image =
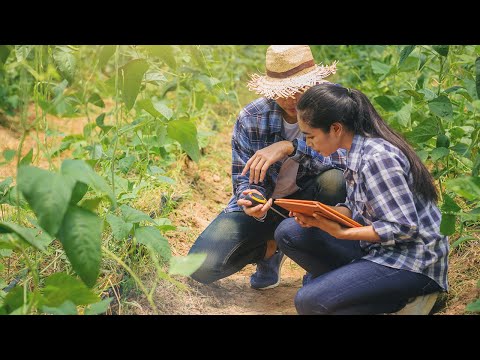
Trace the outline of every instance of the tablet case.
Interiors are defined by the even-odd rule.
[[[322,203],[317,201],[308,200],[304,200],[286,199],[280,198],[282,199],[277,199],[273,202],[279,206],[290,211],[295,212],[301,213],[312,217],[314,212],[318,213],[326,218],[339,223],[340,224],[347,227],[361,227],[364,226]]]

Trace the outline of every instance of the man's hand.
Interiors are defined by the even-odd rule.
[[[268,211],[272,205],[274,199],[270,199],[264,204],[260,204],[256,206],[252,207],[252,202],[248,200],[243,199],[239,199],[237,202],[238,205],[243,208],[244,212],[248,215],[258,218],[262,218]],[[258,190],[254,189],[249,189],[242,192],[243,195],[247,195],[249,193],[256,193],[262,195]]]
[[[257,184],[260,182],[264,181],[268,168],[274,163],[284,158],[293,152],[294,148],[291,142],[286,140],[284,141],[280,141],[262,149],[257,151],[247,162],[241,174],[243,177],[250,170],[249,182]]]

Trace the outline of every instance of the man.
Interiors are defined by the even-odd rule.
[[[283,253],[277,250],[274,235],[275,230],[285,218],[270,210],[274,198],[286,198],[316,200],[333,206],[346,199],[345,184],[342,171],[345,167],[346,154],[343,149],[326,158],[306,146],[305,138],[297,125],[296,103],[307,89],[314,85],[325,82],[324,78],[336,72],[336,62],[329,66],[316,66],[310,47],[305,45],[269,46],[266,55],[266,76],[253,75],[248,85],[250,89],[263,96],[249,104],[241,111],[234,126],[232,138],[232,173],[233,195],[228,205],[201,234],[188,253],[207,253],[207,258],[200,268],[190,276],[201,283],[210,283],[234,274],[250,263],[257,263],[257,268],[250,280],[252,288],[262,290],[278,286],[280,279],[280,269],[285,258]],[[255,206],[244,197],[250,192],[263,195],[269,202]]]

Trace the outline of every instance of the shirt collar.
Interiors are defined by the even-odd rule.
[[[283,115],[282,110],[276,101],[274,101],[272,114],[270,118],[271,123],[270,124],[272,133],[281,133],[283,125]]]
[[[352,144],[350,149],[347,153],[347,167],[353,171],[357,172],[362,159],[362,155],[364,146],[365,137],[356,133],[353,138]]]

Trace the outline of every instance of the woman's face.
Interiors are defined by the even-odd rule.
[[[296,105],[299,100],[303,94],[304,91],[300,91],[295,94],[295,95],[288,98],[278,98],[275,100],[280,107],[291,117],[296,118],[297,116]]]
[[[298,114],[298,122],[300,130],[306,135],[306,141],[307,145],[319,153],[323,156],[328,156],[335,152],[340,148],[342,128],[342,124],[336,123],[332,124],[329,133],[325,133],[322,129],[318,128],[314,128],[310,127],[307,123],[302,120],[300,114]]]

